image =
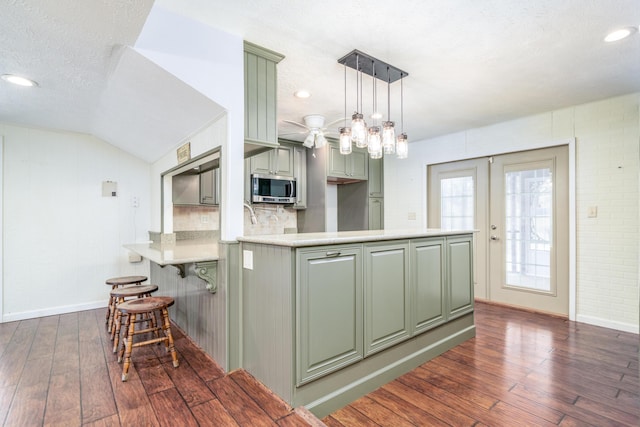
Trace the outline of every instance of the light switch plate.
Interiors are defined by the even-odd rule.
[[[597,206],[589,206],[588,209],[588,218],[596,218],[597,216]]]
[[[243,267],[244,269],[253,270],[253,252],[248,250],[243,250]]]

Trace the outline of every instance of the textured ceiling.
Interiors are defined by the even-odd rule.
[[[619,26],[640,25],[640,3],[636,0],[412,0],[298,1],[278,0],[190,1],[156,0],[157,4],[286,55],[278,67],[280,133],[296,132],[300,129],[283,123],[283,119],[299,121],[307,114],[321,114],[331,121],[344,115],[344,69],[336,61],[351,50],[357,49],[406,71],[411,75],[404,82],[405,129],[412,141],[640,90],[640,35],[612,44],[601,42],[606,33]],[[355,85],[351,83],[352,73],[348,73],[348,116],[355,108]],[[378,85],[378,110],[386,111],[386,84]],[[364,114],[371,112],[370,80],[365,79]],[[299,88],[309,89],[313,96],[305,101],[291,95]],[[397,120],[399,107],[391,105],[391,118]],[[392,84],[392,102],[397,99],[397,84]]]
[[[329,122],[344,115],[344,69],[336,60],[355,48],[409,72],[404,82],[405,129],[413,141],[640,90],[640,35],[607,45],[601,41],[605,34],[616,27],[640,25],[640,3],[636,0],[454,0],[352,1],[326,0],[319,2],[277,0],[156,0],[155,4],[286,55],[278,67],[279,129],[281,133],[298,132],[299,128],[283,123],[283,119],[299,121],[307,114],[323,114]],[[35,91],[0,82],[0,121],[92,133],[151,162],[167,152],[206,118],[218,114],[220,109],[190,88],[137,56],[122,46],[134,46],[154,1],[150,0],[86,0],[4,0],[0,17],[0,73],[22,74],[41,83]],[[349,69],[347,115],[355,109],[353,74]],[[365,78],[364,113],[372,113],[371,80]],[[398,120],[398,83],[392,84],[391,118]],[[378,84],[378,110],[386,112],[386,84]],[[291,96],[299,88],[310,89],[312,97],[302,101]],[[130,85],[152,72],[142,87],[134,90]],[[191,106],[190,114],[180,114],[185,104]],[[174,117],[170,122],[157,118]]]

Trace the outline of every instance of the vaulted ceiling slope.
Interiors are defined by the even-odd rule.
[[[154,4],[152,0],[134,1],[120,0],[79,2],[72,0],[49,1],[45,0],[24,0],[13,2],[0,13],[0,25],[3,42],[0,46],[0,74],[8,73],[22,75],[39,82],[39,87],[33,89],[5,84],[0,85],[0,121],[59,130],[67,130],[92,134],[148,162],[153,162],[224,111],[219,105],[159,66],[131,47],[135,44]]]
[[[355,48],[409,72],[404,84],[405,129],[412,141],[623,94],[640,91],[640,34],[608,45],[602,41],[605,34],[618,27],[640,25],[640,6],[637,0],[446,0],[359,1],[326,0],[319,2],[276,0],[156,0],[154,5],[286,55],[278,67],[279,133],[298,131],[281,120],[301,121],[306,114],[322,114],[329,122],[344,115],[344,69],[336,60]],[[206,121],[220,112],[220,107],[132,49],[154,4],[153,0],[86,0],[11,0],[4,2],[0,16],[0,73],[22,74],[39,82],[40,87],[30,91],[0,82],[0,121],[32,126],[92,133],[150,162],[164,154]],[[370,82],[365,80],[365,113],[371,114]],[[353,81],[349,80],[347,115],[353,113]],[[313,95],[304,101],[293,97],[294,90],[309,89]],[[387,88],[381,85],[379,106],[385,113]],[[391,118],[398,121],[398,105],[392,104]],[[168,27],[167,32],[182,30]]]

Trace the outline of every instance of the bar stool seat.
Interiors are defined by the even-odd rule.
[[[123,338],[118,358],[119,363],[123,361],[122,381],[127,381],[128,377],[128,372],[131,362],[131,354],[133,348],[160,342],[164,342],[166,348],[171,354],[174,368],[178,368],[179,364],[171,330],[168,308],[174,304],[174,298],[163,296],[157,297],[148,297],[126,301],[117,305],[117,310],[126,316],[125,325],[125,335]],[[145,328],[147,329],[136,330],[136,325],[141,323],[135,321],[135,316],[146,314],[153,317],[155,312],[160,312],[162,319],[161,325]],[[137,335],[152,332],[156,333],[161,330],[164,332],[164,336],[152,338],[144,341],[133,343],[133,337]]]
[[[122,318],[121,313],[118,309],[119,305],[123,304],[128,299],[150,297],[152,293],[158,290],[158,286],[150,284],[148,285],[140,285],[126,286],[114,289],[109,293],[112,299],[116,310],[112,324],[111,333],[111,338],[114,342],[113,347],[113,353],[117,352],[119,341],[120,333],[122,322]],[[155,317],[148,315],[139,320],[141,321],[145,320],[150,322],[155,328]]]
[[[106,285],[111,286],[112,290],[122,286],[129,285],[139,285],[148,279],[146,276],[124,276],[120,277],[116,277],[108,279],[105,282]],[[115,312],[115,302],[111,296],[110,296],[107,309],[105,322],[107,331],[112,331],[112,324]]]

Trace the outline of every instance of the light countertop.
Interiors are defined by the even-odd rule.
[[[394,229],[390,230],[370,230],[335,232],[303,233],[293,234],[263,235],[242,236],[236,239],[242,242],[294,247],[317,246],[324,245],[354,243],[382,241],[404,239],[412,239],[425,237],[446,236],[474,233],[474,230],[453,230],[453,231],[437,229]]]
[[[199,239],[197,240],[179,240],[175,244],[162,246],[145,243],[126,244],[124,247],[129,250],[160,265],[171,265],[218,260],[219,256],[218,245],[218,241],[210,239]]]

